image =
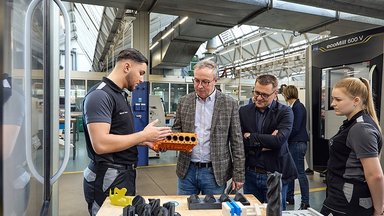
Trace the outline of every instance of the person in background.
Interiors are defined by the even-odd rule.
[[[292,158],[289,151],[287,141],[292,128],[293,120],[293,114],[291,108],[275,100],[278,92],[278,82],[275,76],[271,75],[262,75],[256,78],[253,94],[253,103],[241,107],[239,111],[240,117],[241,128],[243,136],[243,140],[246,156],[246,160],[245,164],[246,168],[245,174],[244,193],[248,194],[252,194],[262,203],[267,202],[267,172],[277,172],[282,173],[282,207],[285,211],[285,201],[288,184],[297,177],[297,172]]]
[[[25,98],[22,86],[18,86],[16,82],[12,82],[12,78],[6,74],[2,74],[1,80],[2,82],[2,89],[3,115],[1,128],[3,136],[2,137],[2,151],[3,173],[6,174],[0,177],[3,178],[3,192],[5,199],[3,199],[2,215],[32,215],[38,213],[34,209],[30,207],[31,205],[28,201],[30,197],[31,177],[27,166],[25,150],[26,152],[26,141],[25,132],[26,128],[25,123]]]
[[[253,98],[252,96],[250,99],[249,97],[249,102],[247,103],[252,104],[254,103]]]
[[[336,115],[341,116],[347,116],[336,135],[329,140],[329,156],[327,173],[326,177],[327,191],[327,195],[322,207],[321,212],[323,215],[330,216],[346,215],[350,216],[363,215],[372,216],[384,215],[384,180],[383,171],[380,163],[379,156],[382,146],[382,134],[376,113],[371,90],[368,80],[361,78],[348,77],[338,81],[333,88],[332,93],[332,101],[331,105],[334,109]]]
[[[171,134],[171,129],[167,127],[156,127],[157,120],[148,124],[143,131],[135,132],[133,114],[129,103],[127,99],[127,91],[133,91],[143,80],[143,76],[146,72],[148,61],[139,51],[130,48],[122,51],[118,54],[115,67],[108,76],[103,78],[102,82],[92,87],[85,97],[83,103],[83,121],[88,157],[92,160],[84,172],[84,193],[90,215],[96,215],[99,209],[108,195],[110,189],[119,188],[127,188],[127,195],[135,195],[135,190],[136,168],[138,157],[137,145],[146,145],[152,149],[154,141],[161,140]]]
[[[280,85],[279,94],[283,94],[284,89],[287,87],[287,84],[283,84],[281,86]]]
[[[184,152],[180,152],[177,164],[176,172],[178,177],[178,189],[177,193],[181,195],[204,194],[222,194],[225,190],[227,181],[232,178],[232,190],[238,190],[242,187],[244,180],[244,152],[241,135],[237,101],[219,91],[215,87],[216,81],[218,77],[217,65],[212,61],[208,60],[204,60],[197,63],[194,67],[194,77],[193,81],[195,91],[180,98],[177,110],[174,124],[172,128],[174,132],[184,132],[197,133],[198,141],[198,145],[194,147],[192,153]]]
[[[288,146],[298,172],[298,177],[300,188],[301,195],[301,199],[300,210],[310,208],[309,201],[309,187],[308,180],[305,173],[305,166],[304,162],[307,149],[307,142],[309,138],[306,128],[306,110],[304,106],[298,98],[298,89],[293,85],[289,85],[283,89],[283,95],[287,103],[292,109],[294,116],[294,120],[292,130],[288,140]],[[294,204],[294,190],[295,182],[293,179],[288,185],[287,199],[286,199],[289,204]]]

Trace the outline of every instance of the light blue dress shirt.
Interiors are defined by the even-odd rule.
[[[198,145],[193,148],[192,154],[191,161],[196,162],[200,162],[204,163],[211,162],[210,153],[210,139],[211,125],[214,108],[216,92],[216,88],[213,93],[208,97],[204,100],[197,96],[196,97],[196,101],[195,124],[195,130],[197,134],[198,141]]]

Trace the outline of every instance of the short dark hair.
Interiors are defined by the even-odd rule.
[[[139,63],[146,63],[148,66],[148,59],[139,51],[133,48],[129,48],[122,50],[118,55],[116,61],[117,62],[118,62],[122,60],[132,60]]]
[[[273,75],[265,74],[266,75],[262,75],[258,76],[255,82],[255,85],[258,81],[261,85],[267,85],[272,84],[273,88],[273,89],[277,88],[278,84],[278,82],[277,78]]]

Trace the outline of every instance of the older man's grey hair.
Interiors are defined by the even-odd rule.
[[[218,80],[219,76],[218,75],[218,65],[214,62],[210,60],[201,60],[203,61],[199,61],[193,68],[194,70],[198,69],[207,68],[212,69],[212,73],[214,74],[214,79],[217,80]]]

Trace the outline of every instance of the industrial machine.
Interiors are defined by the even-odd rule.
[[[140,131],[142,130],[148,125],[149,121],[148,109],[149,95],[149,83],[150,82],[147,81],[140,83],[132,93],[131,105],[134,116],[135,131]],[[139,151],[138,160],[138,166],[147,166],[148,164],[148,147],[144,146],[138,146],[138,153]]]
[[[338,129],[345,117],[336,116],[331,105],[331,93],[333,85],[340,79],[346,77],[362,77],[368,79],[371,85],[376,108],[380,123],[383,127],[383,118],[381,118],[382,108],[381,104],[384,98],[382,85],[383,81],[383,64],[384,42],[384,27],[378,28],[345,36],[332,39],[310,46],[307,51],[306,92],[306,106],[308,114],[310,137],[310,146],[309,151],[311,159],[309,163],[310,167],[317,171],[322,171],[326,169],[328,157],[328,140],[337,133]]]
[[[159,120],[158,126],[166,126],[165,119],[165,114],[164,105],[160,97],[160,96],[153,95],[149,95],[149,122],[151,122],[157,119]]]
[[[157,119],[159,120],[159,124],[158,122],[157,126],[166,126],[166,122],[165,115],[164,105],[162,101],[160,96],[154,95],[149,95],[149,122],[151,122]],[[159,158],[161,153],[159,152],[154,151],[150,149],[149,150],[148,156],[151,158]]]

